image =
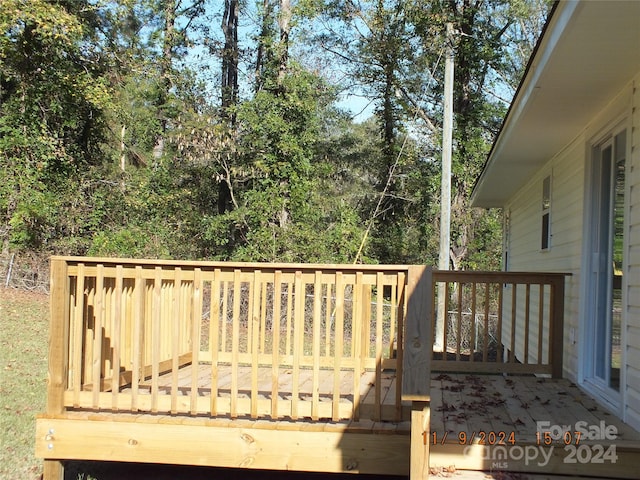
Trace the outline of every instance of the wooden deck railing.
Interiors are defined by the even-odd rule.
[[[155,261],[53,257],[51,263],[51,314],[49,414],[76,409],[261,418],[357,419],[360,415],[361,372],[372,371],[372,420],[400,420],[403,336],[410,266],[291,265]],[[397,377],[387,392],[382,388],[384,368],[393,368]],[[319,385],[326,372],[332,372],[330,385]],[[290,379],[287,391],[279,381],[283,375]],[[308,397],[303,399],[302,382],[308,382]]]
[[[562,377],[563,345],[564,286],[565,274],[541,273],[438,271],[433,270],[433,289],[443,286],[446,315],[437,315],[437,294],[434,292],[433,319],[444,319],[440,335],[434,330],[434,339],[443,346],[442,351],[433,353],[432,369],[438,371],[549,374],[557,378]]]
[[[367,419],[397,421],[404,418],[403,403],[428,401],[428,374],[429,370],[528,373],[545,373],[561,377],[564,279],[562,274],[445,272],[414,266],[310,265],[153,261],[54,257],[51,262],[51,328],[49,369],[48,414],[76,409],[260,418],[360,419],[367,394]],[[436,319],[436,285],[443,285],[447,301],[443,336],[446,352],[430,352],[432,319]],[[364,384],[361,373],[370,372]]]

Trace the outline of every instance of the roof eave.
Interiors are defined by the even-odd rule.
[[[528,104],[534,99],[537,92],[535,85],[545,67],[558,40],[572,16],[578,6],[579,1],[563,2],[556,1],[553,5],[527,65],[526,69],[503,121],[501,127],[488,155],[480,175],[476,181],[470,197],[470,206],[488,208],[499,208],[504,206],[504,199],[498,198],[487,198],[483,189],[486,177],[490,174],[494,167],[495,159],[499,152],[504,141],[511,134],[512,128]]]

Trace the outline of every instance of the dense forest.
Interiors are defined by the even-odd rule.
[[[467,200],[548,14],[548,0],[4,0],[0,7],[0,240],[3,254],[24,253],[257,261],[412,263],[437,264],[438,252],[444,53],[449,43],[455,50],[451,263],[455,269],[500,267],[501,212],[470,209]],[[452,22],[456,33],[447,39],[445,25]]]

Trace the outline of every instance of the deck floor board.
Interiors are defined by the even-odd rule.
[[[517,472],[544,471],[515,456],[519,452],[545,449],[551,461],[546,467],[550,473],[601,475],[609,469],[620,469],[622,478],[636,478],[637,460],[640,456],[640,434],[606,411],[570,381],[529,376],[510,376],[457,373],[443,374],[433,373],[431,379],[431,401],[429,446],[430,464],[434,469],[455,465],[457,470],[472,470],[502,468]],[[312,371],[300,370],[299,411],[305,413],[295,420],[287,417],[270,418],[266,405],[270,405],[272,368],[260,368],[258,377],[259,397],[258,419],[247,414],[234,418],[228,413],[212,417],[205,413],[194,415],[186,412],[170,414],[165,412],[153,413],[101,410],[73,410],[39,420],[42,435],[52,428],[46,420],[65,422],[53,426],[63,428],[66,436],[75,436],[77,431],[100,430],[114,445],[126,440],[120,432],[136,431],[151,443],[158,431],[198,437],[198,445],[223,437],[222,449],[239,437],[261,439],[270,445],[281,440],[291,447],[303,441],[324,442],[343,440],[358,451],[363,442],[378,452],[385,448],[394,448],[392,455],[406,455],[411,431],[409,418],[410,401],[403,405],[405,420],[397,420],[394,404],[382,404],[384,421],[376,421],[374,372],[368,372],[361,376],[359,384],[361,393],[358,420],[332,420],[328,416],[312,421]],[[617,464],[573,464],[565,462],[570,453],[560,439],[554,439],[553,445],[542,445],[538,422],[574,429],[577,422],[584,422],[587,428],[601,425],[614,426],[618,434],[614,439],[582,440],[586,453],[594,453],[599,444],[617,449]],[[179,402],[189,402],[191,390],[190,374],[198,375],[198,397],[211,397],[211,366],[201,366],[197,369],[187,366],[179,372],[181,376]],[[321,369],[317,384],[323,412],[332,412],[333,371]],[[239,367],[238,402],[246,408],[250,401],[252,378],[248,367]],[[281,369],[277,378],[279,402],[291,396],[291,370]],[[227,413],[230,400],[230,388],[223,365],[218,378],[219,404],[226,403]],[[392,372],[383,372],[381,390],[387,397],[395,397],[396,378]],[[171,394],[172,377],[170,372],[158,378],[158,397],[165,398]],[[340,406],[344,415],[352,410],[353,395],[342,393]],[[492,461],[500,447],[514,453],[507,463]],[[353,387],[353,372],[340,376],[338,384],[345,389]],[[114,448],[110,443],[103,445],[101,437],[94,439],[95,448]],[[151,397],[151,385],[139,392],[141,397]],[[108,422],[118,422],[117,428],[109,427]],[[282,437],[274,437],[274,431],[282,431]],[[197,427],[212,427],[215,431],[203,429]]]
[[[491,428],[483,433],[497,435],[501,432],[514,432],[517,444],[535,444],[537,440],[536,434],[542,422],[552,426],[568,426],[575,430],[577,422],[582,422],[587,428],[600,425],[604,421],[606,425],[613,425],[618,433],[617,441],[640,445],[640,434],[601,407],[590,397],[573,383],[565,379],[555,379],[524,376],[448,374],[432,376],[431,431],[439,440],[447,430],[447,441],[454,444],[461,433],[468,438],[475,432],[477,438],[482,428]]]
[[[574,428],[578,421],[589,426],[600,425],[602,421],[617,428],[619,440],[640,445],[640,434],[598,405],[596,401],[568,380],[533,377],[452,373],[442,374],[434,373],[431,380],[431,438],[439,442],[445,437],[448,444],[459,444],[461,439],[477,441],[483,437],[513,434],[517,442],[531,444],[536,442],[540,422]],[[403,402],[400,420],[395,415],[396,378],[393,371],[384,371],[381,376],[382,421],[375,422],[375,372],[364,372],[360,379],[360,421],[322,419],[314,426],[309,417],[292,421],[287,418],[250,420],[255,428],[296,429],[331,429],[342,428],[390,433],[408,432],[411,402]],[[333,401],[333,370],[320,368],[318,386],[319,402],[324,405]],[[273,369],[269,366],[261,366],[258,371],[258,396],[261,401],[272,399]],[[231,394],[231,365],[219,365],[217,379],[218,396],[228,402]],[[299,403],[312,402],[313,369],[300,369]],[[293,369],[281,368],[277,380],[278,399],[291,400]],[[251,394],[251,366],[238,366],[238,398],[249,399]],[[211,365],[201,364],[197,370],[198,396],[211,396]],[[342,371],[339,381],[341,405],[349,404],[352,409],[353,395],[347,391],[353,386],[353,371]],[[180,395],[188,397],[191,391],[191,376],[194,370],[193,366],[186,366],[178,371]],[[167,372],[158,379],[160,396],[171,394],[172,372]],[[235,421],[223,416],[208,420],[236,426]]]

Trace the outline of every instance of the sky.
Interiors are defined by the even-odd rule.
[[[250,53],[249,57],[242,61],[239,67],[241,97],[248,98],[251,94],[251,86],[254,74],[252,62],[255,62],[255,41],[253,37],[257,30],[258,14],[254,2],[250,0],[245,3],[240,14],[239,37],[240,49]],[[211,98],[217,100],[219,96],[219,76],[221,67],[218,55],[209,53],[207,48],[195,37],[195,45],[188,49],[188,56],[180,60],[192,69],[205,84]],[[347,79],[346,66],[339,64],[340,60],[333,56],[328,60],[322,52],[297,50],[295,36],[296,32],[294,27],[291,51],[291,58],[302,63],[307,67],[318,72],[325,77],[330,84],[339,86],[343,83],[340,78]],[[350,87],[344,89],[339,95],[339,99],[336,106],[352,115],[355,122],[362,122],[373,116],[375,105],[356,87]],[[218,48],[223,42],[223,34],[221,28],[223,4],[223,0],[210,0],[208,4],[208,10],[201,22],[210,29],[209,35],[218,42]],[[325,67],[330,62],[330,68]],[[180,25],[180,18],[176,24]]]

